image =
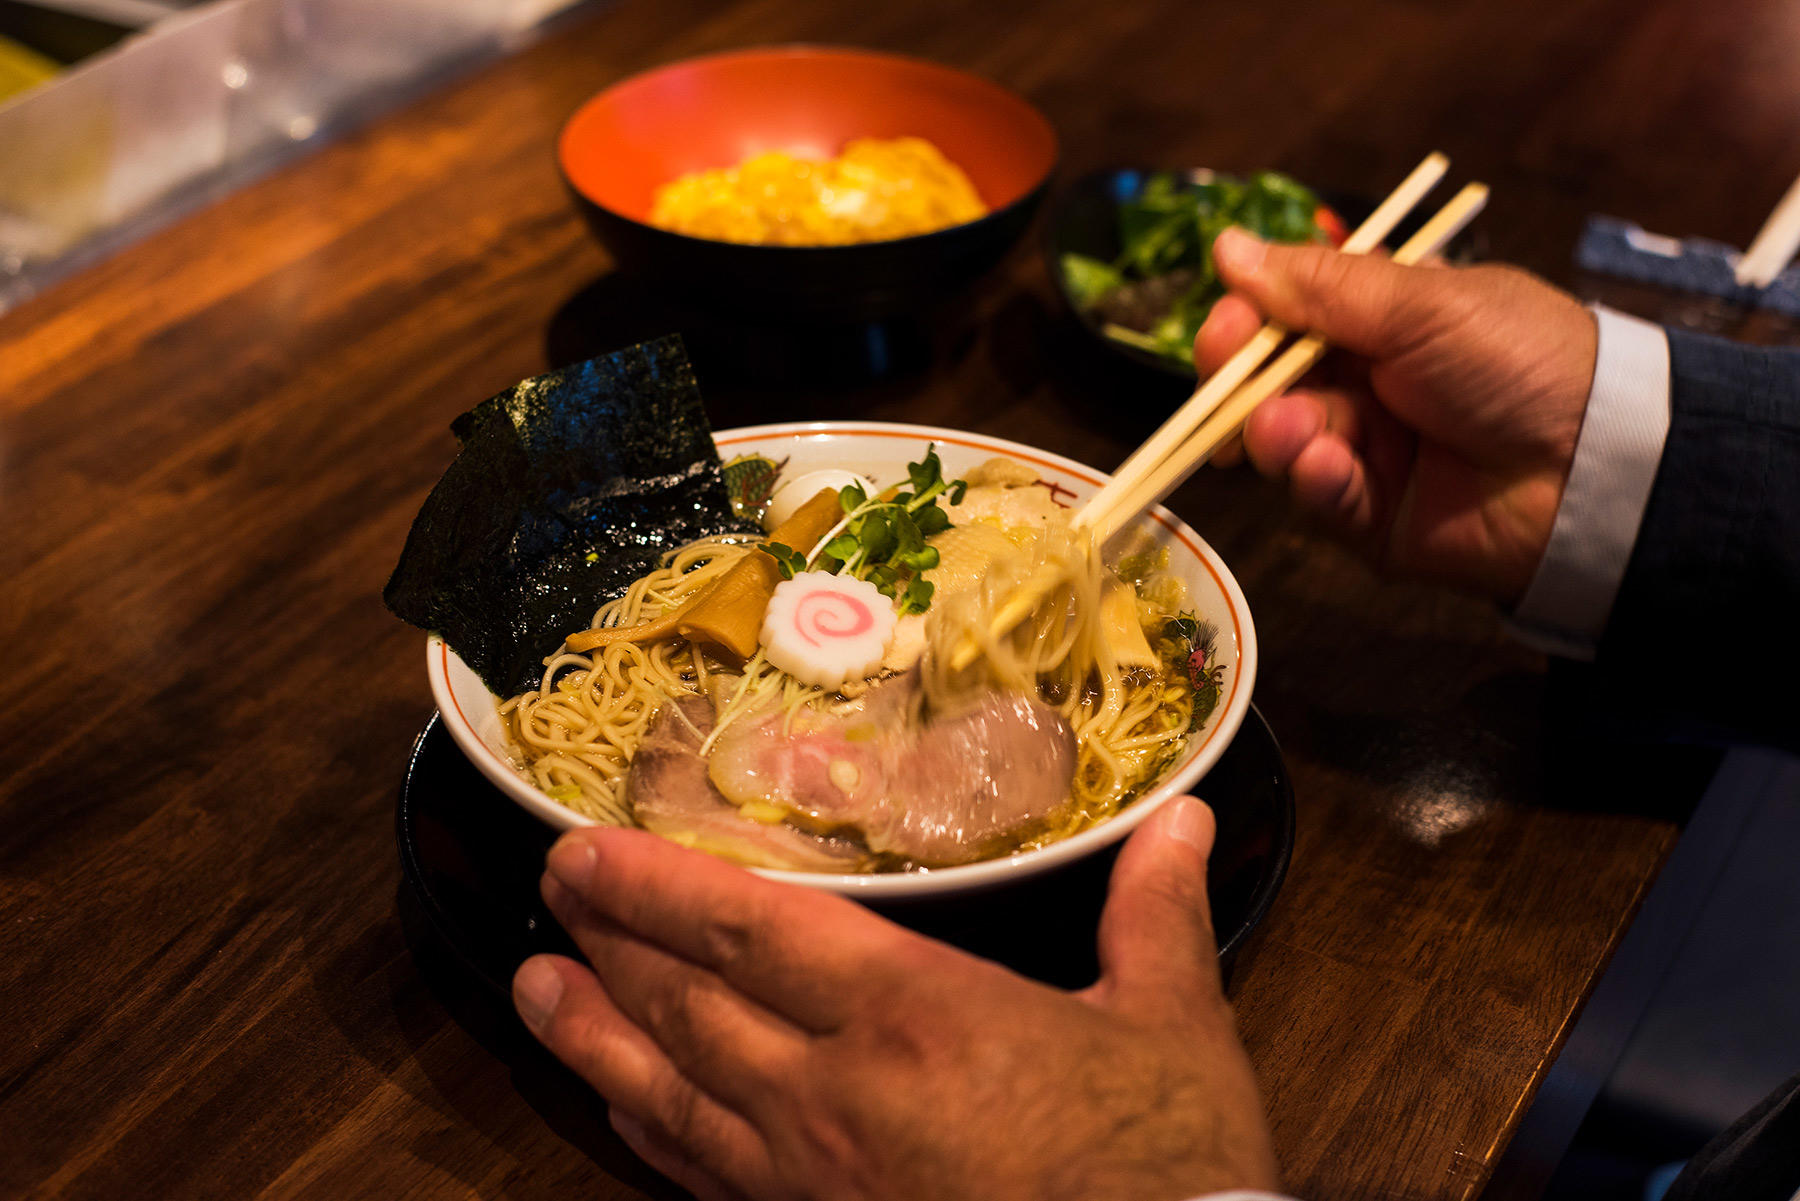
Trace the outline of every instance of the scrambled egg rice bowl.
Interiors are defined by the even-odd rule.
[[[911,136],[892,139],[865,138],[850,141],[838,157],[820,162],[777,151],[759,154],[734,167],[687,174],[657,189],[651,220],[657,226],[691,236],[731,242],[791,246],[821,246],[885,240],[933,231],[979,218],[988,212],[965,173],[928,141]]]

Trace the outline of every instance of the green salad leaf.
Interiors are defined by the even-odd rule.
[[[1074,253],[1067,253],[1062,256],[1062,272],[1069,292],[1079,307],[1088,308],[1124,284],[1125,276],[1110,264],[1095,258]]]
[[[1102,318],[1104,332],[1120,341],[1191,366],[1193,338],[1215,301],[1225,293],[1212,262],[1211,247],[1217,235],[1232,224],[1244,227],[1265,240],[1287,243],[1330,242],[1330,233],[1320,223],[1321,206],[1315,193],[1295,180],[1267,170],[1244,180],[1217,174],[1206,182],[1189,182],[1170,172],[1150,176],[1136,197],[1119,205],[1117,217],[1121,251],[1112,263],[1079,254],[1063,254],[1060,265],[1065,286],[1075,305]]]

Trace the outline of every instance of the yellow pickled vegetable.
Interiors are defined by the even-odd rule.
[[[619,642],[649,643],[675,636],[716,647],[743,663],[755,653],[765,610],[781,578],[776,561],[760,548],[738,561],[716,582],[677,609],[651,621],[632,626],[597,628],[568,636],[565,646],[579,654]],[[843,515],[836,490],[820,491],[770,534],[771,541],[810,549]]]

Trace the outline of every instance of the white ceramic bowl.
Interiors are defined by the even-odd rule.
[[[1164,802],[1188,791],[1220,759],[1248,710],[1257,667],[1256,641],[1248,607],[1236,582],[1218,555],[1184,522],[1159,505],[1143,526],[1169,552],[1169,570],[1187,584],[1190,609],[1219,628],[1215,661],[1225,666],[1221,700],[1204,726],[1191,735],[1186,749],[1153,789],[1106,822],[1047,846],[1002,858],[953,867],[882,874],[833,874],[757,869],[763,876],[869,899],[937,898],[985,889],[1053,869],[1119,841]],[[865,422],[822,422],[765,425],[717,432],[716,441],[725,460],[748,452],[788,461],[784,476],[827,467],[844,467],[884,483],[905,476],[905,465],[920,458],[928,443],[936,444],[946,478],[954,478],[997,454],[1029,464],[1052,486],[1057,501],[1076,508],[1106,482],[1106,475],[1072,460],[992,436],[927,426]],[[427,662],[431,688],[448,731],[470,760],[502,792],[551,826],[565,829],[592,823],[544,795],[513,766],[495,698],[458,655],[434,635],[427,639]]]

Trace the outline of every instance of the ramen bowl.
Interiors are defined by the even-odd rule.
[[[1244,596],[1223,561],[1189,526],[1160,505],[1141,521],[1140,531],[1168,551],[1168,571],[1187,585],[1187,608],[1217,631],[1209,665],[1224,668],[1215,709],[1149,789],[1110,818],[1059,841],[1006,856],[958,866],[883,873],[841,874],[755,869],[759,875],[873,901],[943,900],[1023,881],[1107,852],[1165,802],[1191,790],[1222,756],[1248,712],[1257,668],[1256,637]],[[786,462],[784,476],[826,468],[845,468],[878,482],[906,477],[906,464],[935,444],[946,478],[953,479],[993,457],[1003,456],[1033,467],[1058,504],[1076,509],[1106,482],[1106,475],[1073,460],[996,437],[933,427],[865,422],[770,424],[718,432],[715,439],[724,460],[751,453]],[[475,673],[440,638],[427,639],[427,665],[431,689],[448,732],[473,765],[506,796],[552,827],[564,830],[592,823],[541,792],[514,764],[514,754],[493,696]]]
[[[741,50],[685,60],[628,78],[595,95],[573,114],[560,135],[557,157],[565,180],[592,232],[622,267],[692,302],[754,318],[799,318],[832,323],[878,320],[914,312],[964,288],[999,262],[1020,238],[1043,196],[1058,157],[1055,135],[1047,120],[1019,96],[984,78],[923,60],[848,48],[786,46]],[[931,232],[881,241],[816,247],[743,244],[688,236],[649,223],[656,189],[692,172],[734,166],[757,154],[775,150],[815,159],[833,158],[851,139],[905,137],[928,139],[968,176],[989,212],[975,220]]]

